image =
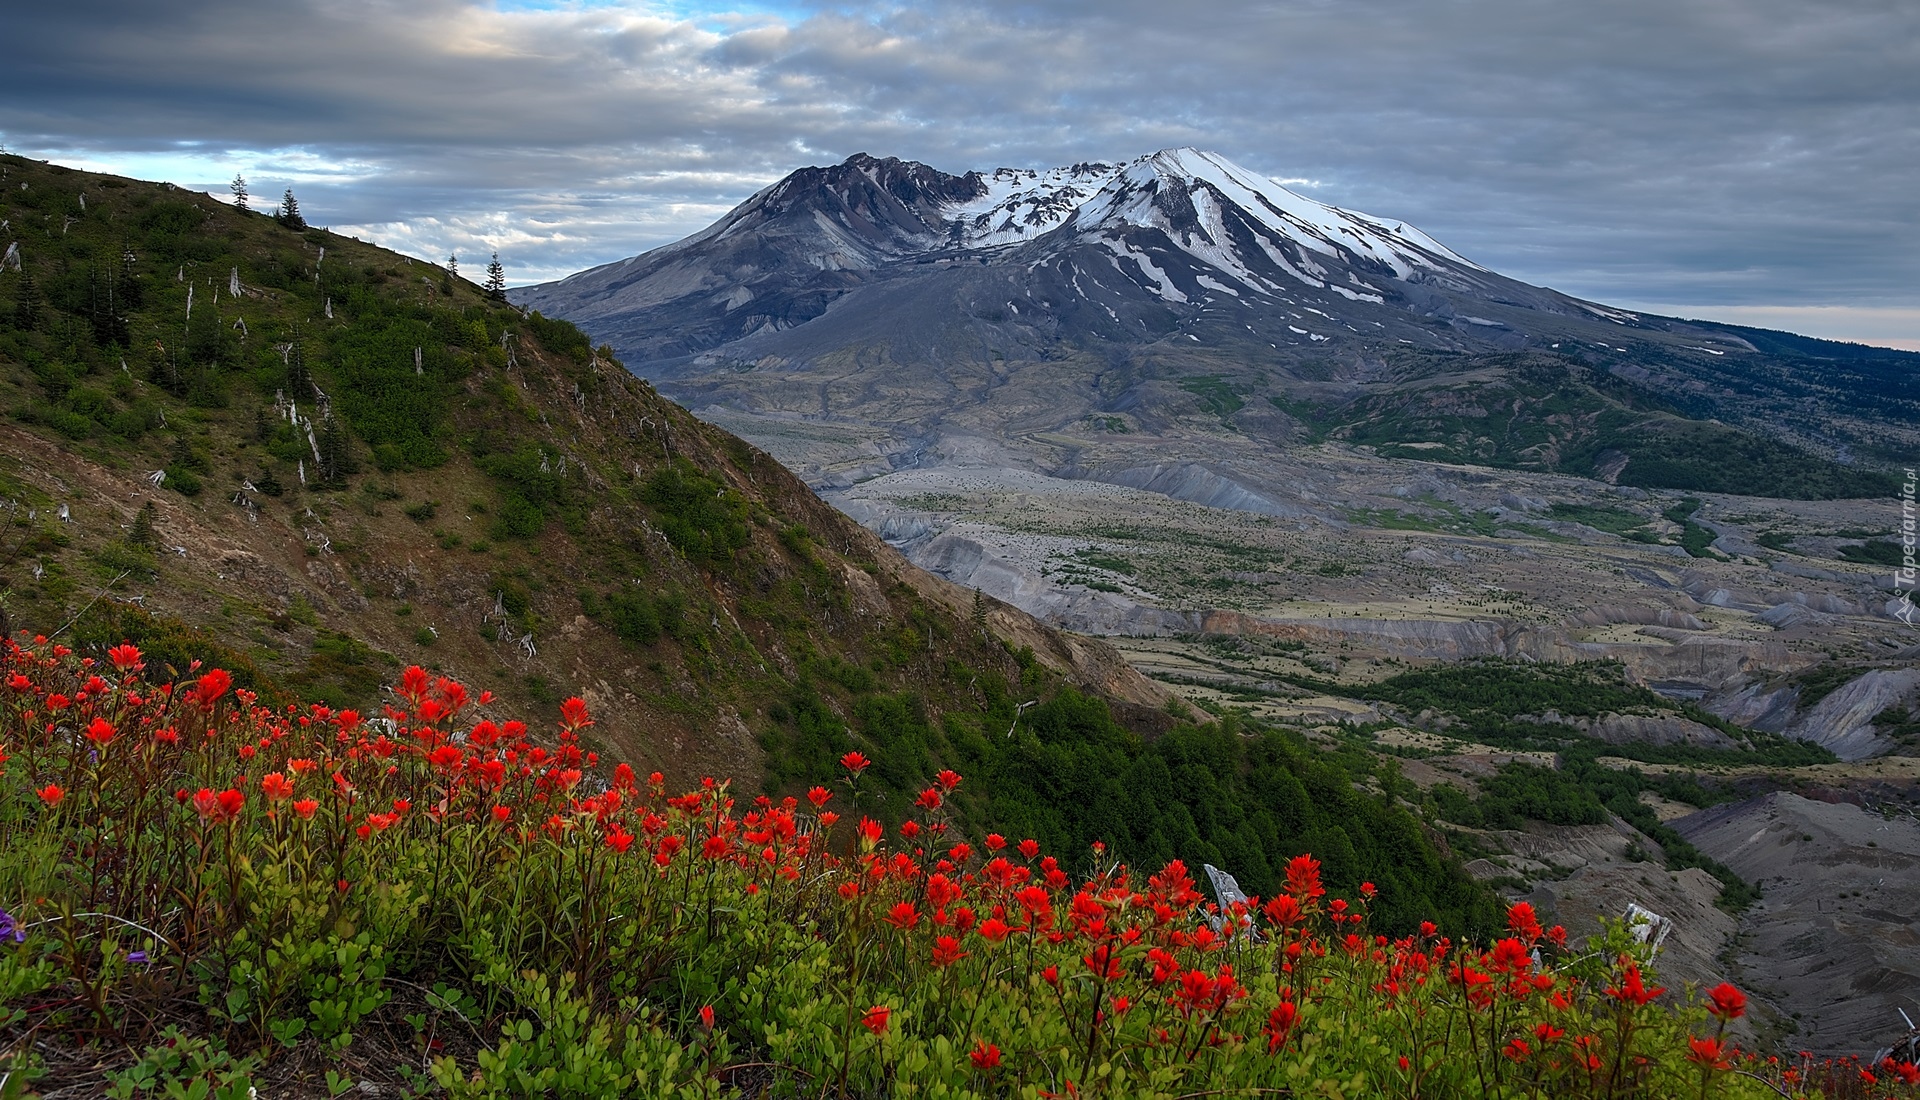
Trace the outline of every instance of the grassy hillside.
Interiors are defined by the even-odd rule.
[[[1316,436],[1369,445],[1397,457],[1556,472],[1644,488],[1701,491],[1795,499],[1825,499],[1891,496],[1896,482],[1890,473],[1839,464],[1782,441],[1707,419],[1727,411],[1713,404],[1692,410],[1653,394],[1597,364],[1588,365],[1566,355],[1533,353],[1492,356],[1451,356],[1409,352],[1389,356],[1400,384],[1352,400],[1314,405],[1277,397],[1272,403],[1300,420]]]
[[[1016,679],[1020,665],[987,632],[968,629],[935,589],[754,449],[698,422],[630,376],[569,325],[521,315],[444,270],[317,229],[297,230],[182,191],[7,158],[0,213],[24,263],[1,275],[0,406],[7,414],[0,484],[12,520],[0,548],[0,582],[13,623],[47,631],[85,609],[66,631],[82,642],[135,634],[156,654],[216,656],[249,680],[342,705],[368,705],[403,661],[489,676],[507,701],[540,704],[577,689],[621,705],[600,734],[630,755],[684,773],[719,765],[757,773],[758,752],[746,727],[816,662],[856,666],[887,687],[925,692],[936,709],[958,703],[947,666]],[[1051,684],[1072,665],[1025,622],[1005,633],[1037,644]]]

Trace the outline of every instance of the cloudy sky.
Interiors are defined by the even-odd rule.
[[[1323,201],[1412,222],[1471,259],[1516,277],[1604,302],[1920,349],[1920,5],[1910,0],[984,0],[938,3],[681,0],[559,3],[539,0],[62,0],[0,13],[0,140],[13,152],[224,193],[235,172],[247,176],[258,205],[293,187],[309,220],[430,259],[457,251],[472,271],[496,248],[516,284],[553,278],[681,238],[798,165],[833,163],[859,151],[923,161],[948,171],[1123,159],[1177,144],[1213,149]]]

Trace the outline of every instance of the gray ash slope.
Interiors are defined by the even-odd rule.
[[[710,228],[673,245],[511,294],[516,303],[577,322],[682,401],[761,414],[831,417],[907,426],[925,442],[956,431],[1002,437],[1061,428],[1089,417],[1119,416],[1125,428],[1158,431],[1181,413],[1153,383],[1210,377],[1226,402],[1279,411],[1240,428],[1281,444],[1318,437],[1439,450],[1418,457],[1548,469],[1615,480],[1640,459],[1623,483],[1724,490],[1675,482],[1674,451],[1726,450],[1726,440],[1672,436],[1715,421],[1754,427],[1761,452],[1789,441],[1805,454],[1885,466],[1913,443],[1920,418],[1920,355],[1632,313],[1519,282],[1472,263],[1411,226],[1311,201],[1213,154],[1180,148],[1114,164],[953,175],[920,164],[858,155],[837,166],[801,169],[752,197]],[[1436,385],[1468,417],[1491,402],[1528,408],[1491,437],[1432,410]],[[1039,366],[1047,385],[1014,385],[1022,401],[994,408],[1009,375]],[[1818,496],[1875,494],[1885,487],[1842,489],[1829,469],[1805,492]],[[1755,451],[1748,465],[1800,461]]]

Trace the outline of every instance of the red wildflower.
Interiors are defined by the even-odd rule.
[[[1621,983],[1617,986],[1608,986],[1605,991],[1609,995],[1624,1003],[1629,1002],[1637,1006],[1643,1006],[1656,998],[1665,991],[1664,987],[1654,987],[1650,989],[1645,986],[1637,964],[1629,962],[1626,966]]]
[[[998,1068],[1001,1062],[1001,1053],[998,1047],[983,1040],[978,1042],[976,1046],[969,1056],[974,1067],[978,1069],[987,1070]]]
[[[1521,901],[1510,906],[1508,914],[1508,927],[1514,936],[1522,938],[1530,944],[1540,938],[1542,931],[1534,909],[1530,903]]]
[[[887,1029],[890,1015],[890,1007],[882,1005],[874,1005],[863,1015],[862,1024],[875,1035],[883,1035]]]
[[[36,793],[47,807],[56,807],[64,798],[66,792],[59,786],[55,784],[50,784],[40,789]]]
[[[1526,945],[1517,939],[1509,937],[1501,940],[1496,943],[1486,964],[1496,971],[1504,973],[1512,972],[1517,973],[1528,968],[1531,963],[1530,952]]]
[[[1729,1021],[1740,1017],[1745,1013],[1746,1000],[1745,995],[1730,983],[1723,982],[1708,992],[1709,1002],[1709,1012],[1716,1017]]]
[[[962,889],[944,874],[937,873],[929,876],[927,883],[926,894],[928,903],[938,909],[944,909],[962,896]]]
[[[244,805],[244,794],[235,788],[217,792],[207,788],[202,788],[192,796],[193,807],[202,821],[217,824],[231,822],[238,816]]]
[[[569,732],[576,732],[594,724],[588,714],[587,706],[582,698],[575,696],[564,700],[561,705],[561,727]]]
[[[1290,895],[1303,903],[1324,895],[1325,891],[1320,879],[1320,863],[1306,853],[1293,858],[1287,866],[1285,891]]]
[[[713,1030],[715,1014],[712,1005],[705,1005],[700,1009],[698,1014],[702,1027],[708,1031]]]
[[[1503,1051],[1503,1055],[1516,1062],[1523,1062],[1530,1056],[1531,1051],[1527,1043],[1523,1039],[1515,1038],[1508,1043]]]
[[[871,761],[858,751],[854,750],[843,755],[840,760],[841,765],[857,776],[870,765]]]
[[[884,835],[884,827],[878,822],[863,816],[858,825],[860,844],[862,851],[870,851],[877,845]]]
[[[108,656],[116,668],[124,671],[137,670],[141,668],[141,654],[138,648],[130,643],[124,643],[108,650]]]
[[[911,929],[918,925],[919,915],[912,903],[903,901],[893,906],[885,919],[890,923],[903,930]]]
[[[310,820],[317,809],[318,803],[315,799],[303,799],[295,801],[292,805],[295,812],[302,820]]]
[[[232,682],[231,675],[222,669],[215,668],[202,675],[188,693],[188,699],[202,710],[212,710],[218,699],[228,691]]]
[[[1108,982],[1120,980],[1123,973],[1117,950],[1112,944],[1102,944],[1082,957],[1082,962],[1095,977]]]
[[[952,792],[961,782],[963,777],[950,769],[946,769],[939,772],[935,777],[936,784],[945,792]]]
[[[990,833],[986,837],[984,842],[985,846],[989,851],[998,852],[1005,848],[1007,843],[1005,839],[1001,834],[995,833]]]
[[[953,936],[943,935],[936,938],[932,953],[932,965],[938,968],[946,967],[965,957],[968,953],[960,950],[960,941]]]
[[[1036,840],[1029,838],[1021,841],[1017,847],[1023,857],[1030,860],[1036,857],[1039,852],[1039,846]]]
[[[293,783],[285,777],[283,773],[273,772],[263,777],[261,781],[261,791],[272,802],[277,803],[291,796],[294,789]]]
[[[942,803],[942,793],[937,787],[930,787],[922,791],[915,802],[916,806],[929,809],[938,809]]]
[[[1270,924],[1285,928],[1289,928],[1301,921],[1303,913],[1299,902],[1291,895],[1281,894],[1269,900],[1263,911]]]
[[[1012,930],[1003,920],[997,917],[991,917],[979,925],[979,934],[990,941],[997,943],[1002,941],[1009,935]]]
[[[1298,1018],[1297,1006],[1293,1002],[1282,1000],[1271,1012],[1264,1030],[1268,1037],[1268,1049],[1270,1054],[1279,1050],[1285,1043]]]
[[[832,792],[824,786],[815,786],[808,791],[808,800],[817,808],[822,807],[832,798]]]
[[[116,732],[113,726],[103,718],[95,717],[85,733],[85,737],[96,744],[104,746],[112,740]]]
[[[1689,1042],[1689,1052],[1686,1056],[1688,1061],[1696,1063],[1705,1069],[1724,1070],[1731,1068],[1731,1064],[1728,1059],[1729,1045],[1721,1040],[1709,1038],[1692,1038]]]

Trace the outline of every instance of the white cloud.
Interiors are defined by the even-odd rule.
[[[1920,66],[1910,64],[1920,5],[1807,5],[1797,0],[1678,5],[1662,0],[1572,6],[1523,0],[1288,0],[1171,6],[1145,0],[979,0],[975,3],[705,4],[451,0],[207,1],[190,7],[139,0],[75,0],[9,13],[10,63],[0,74],[0,136],[17,150],[218,192],[240,170],[262,198],[293,185],[310,217],[432,258],[499,248],[515,280],[552,277],[684,236],[790,169],[863,151],[922,160],[946,170],[1122,158],[1172,144],[1208,146],[1332,202],[1415,223],[1480,263],[1591,298],[1712,303],[1919,309]]]

